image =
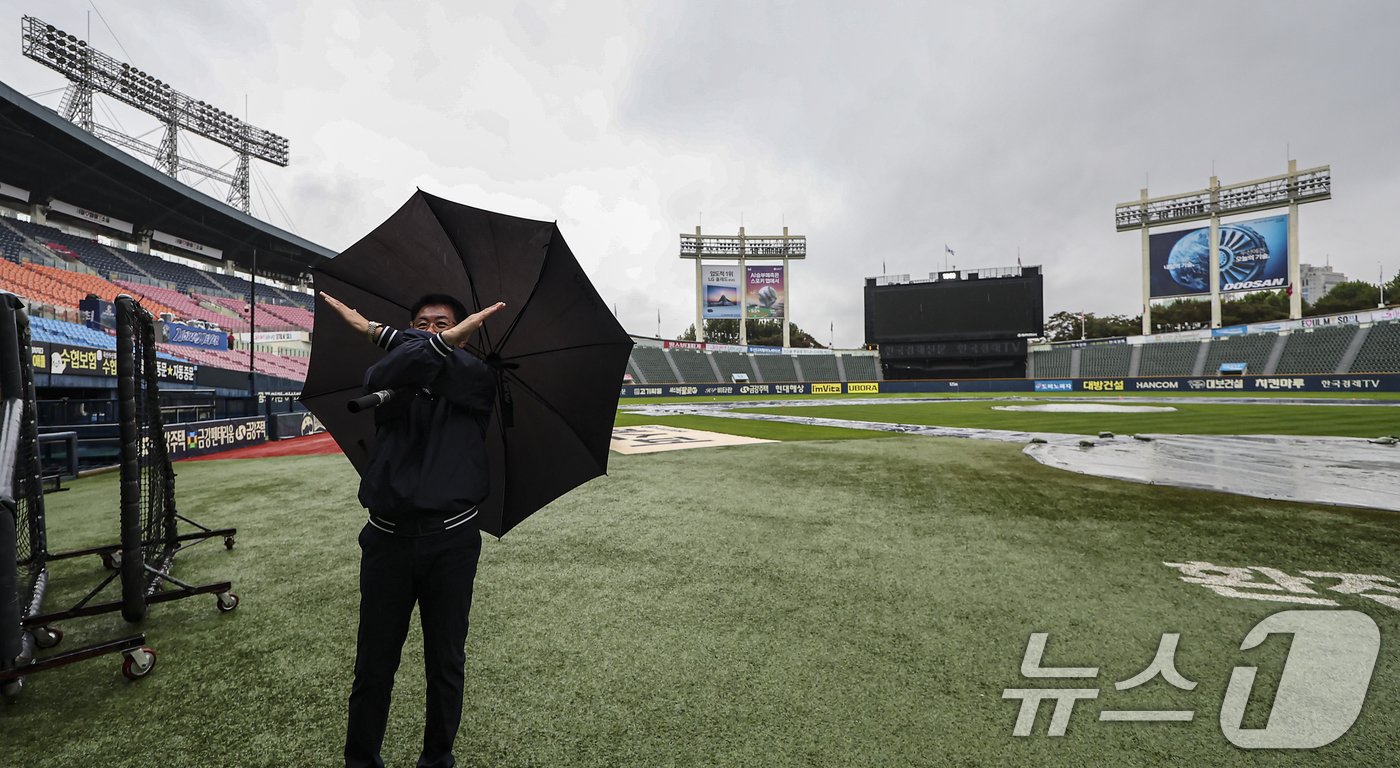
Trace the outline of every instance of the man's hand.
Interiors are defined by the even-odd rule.
[[[365,334],[368,329],[369,321],[359,313],[322,290],[319,295],[325,300],[326,304],[336,311],[344,321],[360,334]]]
[[[504,302],[497,303],[469,316],[457,325],[441,333],[444,342],[454,347],[462,345],[480,328],[488,317],[506,306]]]

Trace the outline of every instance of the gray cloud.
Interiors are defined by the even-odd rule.
[[[237,109],[249,93],[252,119],[292,139],[293,166],[262,171],[303,234],[334,248],[347,246],[395,208],[417,186],[473,204],[559,221],[571,244],[629,330],[654,334],[658,309],[668,336],[693,322],[694,266],[677,258],[677,236],[703,220],[706,231],[776,232],[785,223],[809,239],[810,259],[793,267],[793,318],[824,340],[832,323],[840,346],[861,343],[861,281],[881,271],[919,273],[941,268],[945,241],[964,268],[1041,262],[1047,269],[1046,308],[1136,314],[1140,305],[1137,237],[1112,231],[1112,206],[1135,197],[1147,177],[1154,195],[1202,188],[1214,169],[1225,184],[1280,173],[1289,147],[1302,166],[1333,165],[1337,199],[1305,207],[1301,219],[1303,257],[1373,281],[1383,262],[1388,275],[1400,268],[1385,225],[1400,198],[1396,92],[1400,55],[1388,38],[1400,19],[1400,6],[1380,1],[1324,4],[1279,2],[679,3],[598,2],[565,4],[339,3],[106,5],[104,12],[133,58],[186,92]],[[0,54],[7,82],[28,93],[60,86],[58,76],[19,56],[17,40]],[[57,0],[36,13],[72,32],[83,29],[88,3]],[[120,54],[94,18],[94,45]],[[123,112],[134,133],[154,124]],[[0,19],[27,10],[5,0]],[[221,149],[200,145],[217,166]]]

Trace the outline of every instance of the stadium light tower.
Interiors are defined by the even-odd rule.
[[[251,214],[249,162],[253,157],[282,167],[288,166],[288,139],[245,122],[203,101],[193,99],[146,72],[94,49],[86,41],[31,16],[22,18],[22,54],[64,75],[69,82],[58,111],[67,119],[108,142],[147,155],[160,170],[175,178],[182,169],[228,185],[227,203]],[[103,93],[159,119],[166,129],[159,147],[93,121],[92,94]],[[178,139],[180,130],[192,133],[234,150],[238,157],[237,170],[232,174],[179,156]]]
[[[739,345],[747,344],[746,319],[764,317],[779,320],[782,324],[783,347],[791,347],[790,330],[791,323],[790,296],[791,285],[790,260],[806,259],[806,237],[801,235],[791,235],[785,225],[781,235],[747,235],[742,225],[737,236],[703,234],[697,225],[694,236],[681,233],[679,258],[696,260],[696,341],[704,342],[704,323],[706,319],[739,319]],[[716,271],[713,264],[708,274],[703,265],[704,261],[737,262],[737,268],[725,266]],[[748,261],[778,261],[783,262],[780,267],[749,267]]]
[[[1269,250],[1255,242],[1242,242],[1226,248],[1222,245],[1220,217],[1287,207],[1286,244],[1286,282],[1290,292],[1290,319],[1301,318],[1302,305],[1298,227],[1298,205],[1331,199],[1330,165],[1298,171],[1296,161],[1289,160],[1287,173],[1221,187],[1217,177],[1211,176],[1208,188],[1192,192],[1152,198],[1144,187],[1139,199],[1115,205],[1115,223],[1117,232],[1141,231],[1143,277],[1142,290],[1142,334],[1151,335],[1151,299],[1208,293],[1211,301],[1211,328],[1221,326],[1221,260],[1228,259],[1232,267],[1255,273],[1268,268]],[[1208,240],[1202,246],[1204,264],[1168,261],[1165,253],[1154,263],[1149,228],[1208,220]],[[1154,290],[1154,269],[1159,273],[1169,269],[1186,277],[1187,289]],[[1249,290],[1272,287],[1256,281],[1238,280],[1235,288],[1227,285],[1225,290]],[[1272,280],[1282,288],[1283,277]],[[1183,257],[1192,250],[1183,249]],[[1205,281],[1199,271],[1205,269]]]

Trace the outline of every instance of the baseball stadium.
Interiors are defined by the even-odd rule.
[[[1331,167],[1290,164],[1277,175],[1168,195],[1093,202],[1142,264],[1142,334],[1050,341],[1046,327],[1048,265],[1019,264],[869,276],[839,289],[863,297],[865,342],[853,349],[799,345],[789,335],[792,273],[825,254],[800,234],[681,232],[667,260],[695,273],[692,338],[664,338],[627,329],[598,385],[573,378],[573,357],[551,383],[503,362],[490,429],[506,435],[543,411],[564,411],[592,396],[603,459],[565,489],[535,492],[528,516],[485,530],[471,622],[459,764],[488,766],[782,766],[1393,765],[1400,723],[1400,557],[1400,304],[1309,316],[1297,299],[1300,207],[1332,199]],[[373,235],[340,253],[251,215],[260,164],[287,166],[289,140],[194,98],[44,20],[22,18],[24,55],[67,80],[57,109],[0,82],[0,337],[5,405],[0,455],[0,764],[8,766],[339,766],[359,610],[356,539],[366,521],[357,494],[365,445],[346,435],[374,427],[373,402],[352,416],[363,370],[382,352],[365,343],[345,389],[327,384],[335,347],[354,344],[320,292],[364,309],[379,293],[346,265],[387,261]],[[414,617],[389,715],[384,762],[408,765],[418,756],[420,706],[431,683]],[[550,323],[613,322],[606,283],[580,270],[553,226],[542,276],[568,256],[567,288],[584,297]],[[1221,322],[1221,298],[1288,287],[1289,317],[1233,326]],[[92,99],[114,99],[167,122],[162,145],[95,122]],[[1212,302],[1209,325],[1170,331],[1151,324],[1152,308],[1185,295]],[[232,172],[179,156],[178,130],[235,152]],[[382,226],[405,226],[430,209],[454,238],[445,201],[420,192]],[[752,319],[782,321],[783,343],[749,344]],[[565,475],[573,450],[536,448],[537,464]],[[228,191],[217,195],[180,180],[192,167]],[[500,339],[534,332],[524,308]],[[717,336],[714,323],[737,320],[738,339]]]

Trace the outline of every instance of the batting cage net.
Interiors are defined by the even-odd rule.
[[[228,582],[194,586],[170,575],[176,553],[195,543],[222,535],[226,548],[233,548],[235,529],[212,530],[178,514],[175,497],[175,474],[170,462],[160,402],[155,324],[153,316],[130,296],[122,295],[115,300],[117,335],[117,388],[120,446],[120,569],[123,617],[135,623],[145,617],[149,603],[203,593],[216,593],[220,611],[233,610],[238,597],[230,592]],[[184,535],[178,531],[181,521],[197,529]]]
[[[179,543],[174,488],[174,473],[169,460],[159,400],[154,318],[132,298],[124,295],[116,300],[117,348],[117,385],[120,438],[120,468],[121,570],[124,616],[131,622],[145,617],[147,596],[156,590],[163,575],[168,574]]]
[[[36,650],[55,647],[63,638],[62,630],[46,625],[49,617],[41,614],[51,556],[47,548],[42,467],[39,454],[36,397],[29,323],[22,300],[12,294],[0,292],[0,511],[0,696],[11,698],[19,694],[28,675],[111,653],[124,653],[124,671],[130,678],[146,674],[153,665],[154,652],[144,646],[144,635],[109,640],[36,660]]]
[[[46,579],[46,558],[43,492],[37,445],[37,427],[28,318],[20,298],[4,292],[0,297],[0,384],[3,407],[0,429],[0,636],[0,666],[8,666],[18,658],[27,658],[33,654],[32,638],[23,631],[23,621],[40,610]]]

